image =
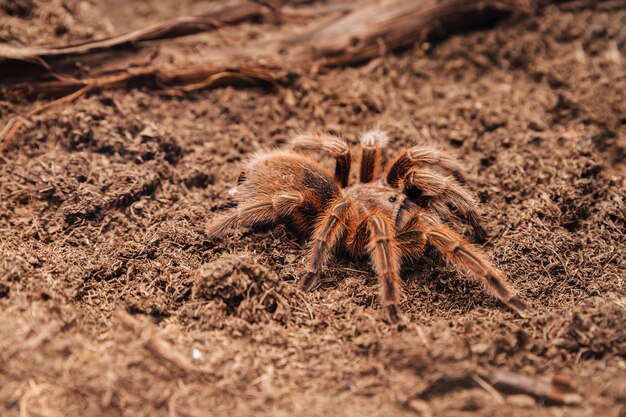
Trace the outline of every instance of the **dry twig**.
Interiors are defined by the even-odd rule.
[[[243,11],[232,8],[227,12],[217,12],[210,17],[196,17],[182,18],[125,34],[83,44],[51,48],[0,48],[0,58],[40,63],[47,71],[30,74],[25,82],[22,73],[17,83],[11,85],[9,89],[39,94],[65,94],[87,85],[109,88],[127,86],[130,79],[145,82],[148,77],[156,78],[155,87],[170,87],[167,82],[177,78],[179,86],[199,83],[198,77],[206,78],[217,72],[227,71],[252,77],[263,67],[290,71],[355,63],[378,55],[383,51],[410,45],[432,34],[444,35],[496,18],[519,8],[519,0],[485,0],[474,2],[459,0],[365,0],[348,6],[328,8],[316,13],[323,14],[335,11],[339,13],[332,21],[323,20],[304,33],[281,35],[271,40],[256,43],[246,47],[214,49],[198,60],[207,62],[191,67],[168,68],[149,62],[130,68],[127,56],[111,48],[122,43],[161,39],[195,33],[203,28],[198,27],[199,22],[206,24],[209,18],[213,27],[228,22],[237,22],[263,11],[256,8]],[[65,73],[75,67],[92,68],[83,78]],[[294,17],[298,14],[292,9],[272,11],[277,15]],[[104,62],[108,63],[105,72],[100,68]],[[68,55],[81,54],[68,61]],[[232,77],[239,81],[242,77]],[[57,79],[49,82],[50,77]],[[190,77],[195,72],[197,77]]]
[[[484,0],[473,2],[462,0],[365,0],[344,5],[330,5],[320,8],[295,9],[268,6],[253,2],[246,2],[220,10],[209,15],[178,18],[167,22],[108,38],[61,47],[33,48],[0,47],[0,60],[16,63],[12,73],[19,74],[18,81],[5,76],[5,92],[31,94],[39,97],[43,95],[65,96],[30,112],[22,118],[14,117],[0,132],[0,152],[4,150],[24,125],[24,120],[60,103],[66,103],[95,89],[106,89],[144,85],[159,89],[189,91],[225,84],[274,85],[285,80],[287,71],[293,71],[354,63],[379,55],[387,50],[410,45],[434,33],[442,35],[493,19],[520,8],[521,0]],[[271,40],[241,48],[216,49],[203,58],[208,63],[173,68],[166,64],[156,64],[150,59],[145,62],[129,64],[128,52],[122,53],[112,47],[132,42],[150,41],[188,35],[230,24],[238,23],[270,14],[279,20],[314,17],[333,13],[337,14],[329,23],[327,18],[304,33],[283,35]],[[36,71],[19,70],[20,61],[41,65]],[[90,68],[85,75],[68,74],[69,69]]]
[[[549,381],[502,370],[497,370],[492,373],[490,380],[491,384],[497,387],[529,394],[553,402],[568,405],[576,405],[582,403],[582,397],[576,393],[569,378],[562,375],[556,375]]]

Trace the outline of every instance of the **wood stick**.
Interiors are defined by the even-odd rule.
[[[303,8],[283,7],[271,7],[260,2],[253,2],[249,1],[226,7],[217,11],[197,16],[183,16],[128,32],[95,40],[85,41],[61,46],[39,47],[16,47],[0,43],[0,59],[10,59],[39,63],[38,59],[60,56],[83,54],[99,50],[112,48],[123,44],[167,39],[186,36],[259,19],[266,20],[286,21],[313,18],[335,13],[343,14],[352,10],[356,7],[372,0],[367,0],[350,4],[333,4]]]
[[[382,51],[410,45],[433,33],[446,34],[489,20],[518,9],[520,0],[484,0],[472,2],[461,0],[368,0],[352,4],[352,9],[339,9],[341,13],[330,22],[325,20],[304,33],[296,35],[290,34],[245,47],[216,49],[199,58],[200,68],[221,67],[239,73],[250,72],[262,62],[267,65],[291,71],[301,71],[315,67],[343,65],[357,62],[379,55]],[[0,58],[9,58],[32,62],[40,62],[42,54],[50,58],[57,56],[65,61],[45,60],[47,73],[36,73],[22,82],[9,86],[11,90],[41,93],[63,94],[86,85],[117,87],[124,84],[108,82],[110,75],[116,73],[126,80],[163,74],[168,72],[178,74],[190,71],[187,67],[173,68],[160,67],[149,61],[141,65],[134,63],[132,70],[126,59],[122,59],[119,67],[112,65],[119,56],[119,51],[112,49],[102,49],[132,40],[158,39],[176,34],[186,33],[195,28],[184,25],[198,23],[194,19],[187,21],[177,21],[151,27],[108,39],[61,48],[35,49],[27,48],[23,50],[0,48]],[[69,68],[94,68],[83,80],[59,70],[60,65]],[[74,58],[75,62],[67,62],[67,54],[84,53]],[[108,73],[102,74],[101,68],[105,62]],[[46,82],[50,75],[58,79],[54,82]]]
[[[502,370],[497,370],[492,373],[490,381],[493,386],[504,388],[525,393],[557,403],[568,405],[576,405],[582,403],[582,397],[575,392],[569,379],[561,375],[557,375],[549,381]]]
[[[20,81],[11,83],[10,77],[3,76],[4,94],[29,93],[37,96],[48,95],[64,97],[27,114],[27,118],[54,105],[72,100],[94,89],[128,88],[138,84],[160,89],[187,91],[227,84],[264,85],[276,86],[287,79],[287,71],[305,71],[310,69],[355,63],[378,55],[387,50],[408,46],[434,34],[443,35],[497,18],[526,6],[529,0],[481,0],[470,2],[463,0],[364,0],[340,6],[336,5],[299,10],[284,7],[275,0],[265,0],[263,5],[255,2],[244,2],[205,16],[185,17],[112,37],[61,47],[37,48],[20,48],[0,46],[0,62],[10,69],[16,61],[39,64],[39,71],[15,68],[13,72],[19,75]],[[198,59],[199,63],[177,67],[155,63],[152,56],[140,62],[129,62],[128,55],[138,55],[138,51],[119,51],[113,47],[129,42],[152,41],[186,35],[248,20],[269,14],[280,20],[334,14],[333,20],[323,19],[304,33],[283,35],[245,47],[213,50]],[[23,119],[15,118],[0,132],[0,150],[5,149],[24,124]],[[91,68],[83,78],[67,73],[71,68]]]
[[[0,133],[0,153],[6,148],[21,129],[27,122],[24,117],[16,116],[11,118],[5,127]],[[29,118],[46,110],[60,104],[68,103],[82,96],[94,88],[91,86],[86,86],[66,96],[37,107],[29,112],[25,118]]]
[[[360,8],[329,24],[317,27],[304,34],[284,40],[284,48],[292,48],[291,60],[319,61],[318,65],[333,66],[354,63],[380,54],[382,44],[388,50],[410,45],[433,34],[446,35],[494,19],[521,7],[517,0],[493,1],[436,0],[388,0],[384,1],[372,1]]]
[[[262,17],[271,10],[259,3],[245,2],[234,6],[230,6],[213,13],[197,16],[183,16],[168,21],[125,33],[96,40],[55,47],[13,47],[9,45],[0,45],[0,58],[28,61],[33,62],[37,59],[64,55],[83,54],[98,50],[111,48],[125,43],[157,40],[185,36],[210,30],[228,25],[232,25]]]

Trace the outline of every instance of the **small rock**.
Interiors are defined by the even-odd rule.
[[[409,400],[408,406],[414,411],[421,417],[432,417],[432,412],[430,407],[428,403],[422,400],[418,399],[414,399],[410,401]]]
[[[195,360],[201,360],[203,356],[201,352],[198,349],[194,348],[192,350],[192,358]]]

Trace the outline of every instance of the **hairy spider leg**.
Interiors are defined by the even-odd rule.
[[[405,175],[398,184],[404,191],[409,196],[415,195],[441,201],[444,205],[436,205],[440,209],[446,205],[449,205],[457,209],[460,214],[466,219],[473,229],[475,238],[479,242],[483,243],[486,239],[486,232],[479,221],[478,206],[472,195],[451,176],[445,176],[437,172],[424,168],[412,167]]]
[[[321,151],[335,158],[336,162],[335,169],[335,179],[340,183],[342,188],[348,187],[352,158],[351,150],[346,141],[336,136],[327,134],[306,134],[297,136],[290,142],[294,150],[309,151]]]
[[[385,132],[378,130],[372,130],[363,134],[360,138],[361,149],[360,150],[360,183],[366,183],[376,181],[379,177],[381,173],[382,159],[383,153],[382,149],[386,144],[388,140],[387,134]]]
[[[307,266],[307,272],[300,282],[301,289],[305,291],[311,291],[317,284],[325,266],[332,252],[341,237],[345,233],[346,225],[346,220],[349,214],[351,206],[351,201],[341,198],[336,201],[331,203],[328,208],[320,217],[314,230],[308,255]]]

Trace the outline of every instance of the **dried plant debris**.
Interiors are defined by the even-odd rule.
[[[526,393],[553,402],[568,405],[577,405],[582,402],[582,398],[575,390],[570,379],[563,375],[555,375],[552,379],[548,381],[506,371],[498,370],[493,372],[490,379],[492,384],[498,387],[518,392]]]
[[[577,354],[578,358],[617,356],[626,357],[626,320],[626,310],[623,305],[614,302],[597,300],[600,304],[590,304],[591,308],[577,309],[568,319],[566,325],[562,326],[554,345]]]
[[[291,314],[290,303],[295,301],[295,290],[293,286],[280,280],[276,273],[255,262],[254,257],[249,254],[223,256],[215,261],[201,266],[194,283],[192,295],[195,300],[208,306],[215,324],[229,316],[236,316],[250,323],[264,322],[270,319],[284,322]]]

